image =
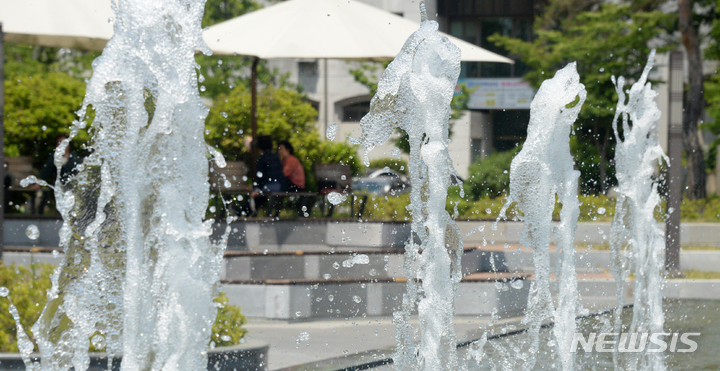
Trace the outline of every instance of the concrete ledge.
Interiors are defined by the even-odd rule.
[[[293,250],[300,246],[304,249],[357,248],[402,248],[410,236],[410,224],[406,222],[361,222],[345,220],[321,219],[304,219],[302,220],[254,220],[233,222],[228,244],[228,250],[273,251]],[[9,218],[4,221],[5,232],[3,241],[6,246],[35,246],[56,247],[59,242],[58,233],[63,221],[56,219],[21,219]],[[483,243],[483,239],[491,244],[515,244],[519,242],[523,226],[522,222],[505,221],[497,224],[497,230],[492,230],[494,221],[456,221],[467,244]],[[720,223],[681,223],[681,245],[720,246]],[[579,243],[595,244],[608,242],[610,226],[609,222],[579,222],[574,240]],[[35,241],[29,240],[25,234],[25,230],[31,223],[39,227],[41,237]],[[218,240],[225,230],[226,223],[216,223],[213,227],[213,238]]]
[[[249,340],[242,344],[226,347],[220,347],[213,349],[207,351],[208,355],[208,371],[236,371],[240,370],[255,371],[268,371],[267,363],[269,346],[267,343],[255,340]],[[0,353],[0,371],[13,370],[25,370],[26,367],[19,353]],[[103,353],[90,353],[90,366],[87,371],[107,371],[107,356]],[[121,363],[122,356],[113,358],[112,371],[120,371]],[[40,362],[40,354],[33,353],[30,358],[35,362]]]
[[[699,280],[677,279],[673,279],[664,281],[663,293],[663,297],[669,299],[699,299],[720,300],[720,279],[707,279]]]
[[[265,283],[231,283],[223,285],[223,290],[228,297],[230,304],[240,306],[245,316],[273,319],[296,320],[315,318],[348,318],[366,315],[377,316],[387,316],[398,310],[407,283],[400,281],[395,282],[388,280],[358,282],[352,280],[329,282],[313,282],[306,280],[284,283],[280,280],[269,281]],[[455,299],[456,315],[489,315],[496,309],[500,318],[521,315],[526,305],[530,286],[530,281],[512,278],[507,273],[496,279],[490,273],[488,277],[477,277],[461,282]]]
[[[458,226],[463,234],[465,243],[482,243],[484,238],[489,244],[518,244],[524,223],[509,221],[497,223],[497,229],[493,230],[494,221],[457,221]],[[720,223],[681,223],[681,245],[689,245],[712,246],[720,247]],[[610,222],[579,222],[575,235],[575,243],[586,243],[590,244],[607,243],[609,238]],[[665,225],[660,225],[663,230]],[[475,233],[471,234],[474,229]]]

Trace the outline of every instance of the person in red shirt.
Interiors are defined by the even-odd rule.
[[[278,154],[282,162],[283,168],[283,172],[288,181],[288,192],[303,192],[305,188],[305,174],[304,169],[301,163],[294,155],[294,150],[291,144],[287,141],[280,141],[278,149]]]

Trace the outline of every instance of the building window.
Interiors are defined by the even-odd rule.
[[[370,101],[362,102],[352,103],[347,105],[343,107],[343,121],[348,122],[358,122],[369,112],[370,108]]]
[[[449,23],[450,27],[450,34],[472,44],[478,45],[487,50],[501,55],[508,56],[508,51],[495,45],[487,39],[494,34],[519,38],[530,42],[532,35],[532,19],[503,17],[483,18],[466,18],[451,19]],[[462,62],[460,78],[495,77],[521,77],[527,70],[526,66],[517,59],[515,65],[511,65],[503,63],[492,63]]]
[[[482,139],[478,139],[474,138],[471,141],[471,163],[474,163],[479,159],[483,157],[482,144]]]
[[[530,117],[530,110],[492,110],[493,140],[493,146],[496,151],[500,152],[512,149],[527,138],[527,129]]]
[[[316,77],[318,74],[318,65],[317,61],[312,61],[308,62],[304,61],[300,61],[302,62],[298,62],[298,71],[300,76],[305,77]]]

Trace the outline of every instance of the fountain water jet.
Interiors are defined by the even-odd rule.
[[[661,114],[654,100],[657,95],[647,80],[654,63],[655,51],[652,51],[640,79],[632,85],[627,97],[624,90],[625,80],[622,76],[617,79],[613,78],[618,96],[618,102],[613,124],[613,129],[617,143],[615,152],[616,174],[618,181],[618,194],[615,213],[611,227],[610,243],[612,254],[611,271],[617,282],[618,308],[623,308],[625,283],[631,271],[635,273],[633,317],[628,333],[663,333],[664,314],[662,308],[662,295],[665,241],[663,232],[653,216],[660,200],[653,174],[657,165],[668,161],[657,139],[657,123]],[[617,370],[647,370],[660,371],[665,369],[662,352],[649,353],[646,348],[642,353],[625,353],[622,359],[615,352],[613,360]],[[621,333],[620,309],[615,314],[615,333]],[[622,118],[621,132],[617,122]]]
[[[395,315],[398,349],[394,359],[394,367],[398,370],[453,370],[464,369],[465,365],[459,363],[455,352],[456,336],[452,325],[454,297],[461,277],[460,262],[462,251],[462,237],[458,228],[445,209],[448,188],[454,172],[447,148],[450,105],[460,70],[460,50],[438,33],[438,23],[429,20],[421,1],[422,22],[419,30],[411,35],[394,61],[388,66],[379,82],[377,94],[373,97],[369,114],[361,120],[362,134],[360,141],[365,150],[365,163],[368,164],[367,152],[386,141],[398,126],[408,134],[411,147],[409,169],[412,185],[411,194],[412,232],[420,238],[420,246],[412,239],[407,243],[404,264],[408,279],[407,291],[403,297],[402,310]],[[411,313],[418,308],[420,344],[415,343],[416,330],[409,322]]]
[[[569,346],[575,332],[575,318],[578,308],[574,237],[579,213],[577,194],[579,171],[574,170],[574,162],[570,151],[569,140],[572,127],[586,98],[586,90],[580,82],[574,62],[557,72],[553,78],[543,82],[531,104],[531,112],[527,138],[520,153],[512,160],[510,176],[510,193],[498,219],[504,219],[507,208],[514,202],[523,213],[520,218],[525,224],[519,243],[532,249],[536,276],[532,281],[526,314],[522,324],[529,324],[530,348],[522,369],[530,370],[534,368],[539,347],[539,332],[542,321],[551,318],[555,321],[554,329],[555,347],[563,370],[574,370],[574,358]],[[556,196],[562,205],[560,224],[554,230],[555,241],[560,255],[556,277],[559,285],[558,306],[554,308],[550,290],[550,255],[549,248],[553,232],[552,217]]]
[[[64,220],[60,233],[60,246],[65,252],[65,259],[53,276],[53,288],[48,294],[48,303],[33,330],[41,352],[42,364],[30,367],[48,371],[89,368],[89,343],[106,350],[110,367],[113,356],[123,354],[122,370],[207,370],[207,348],[216,313],[212,300],[216,293],[224,245],[210,243],[212,220],[203,221],[208,204],[208,149],[204,139],[204,119],[208,111],[199,98],[194,53],[197,48],[210,53],[202,40],[200,24],[205,2],[201,0],[166,0],[160,1],[118,0],[113,3],[115,33],[94,65],[80,117],[71,127],[71,138],[87,126],[85,120],[93,110],[91,155],[79,166],[79,174],[64,185],[56,180],[55,191],[58,208]],[[65,140],[55,151],[55,162],[58,167],[69,140]],[[225,165],[222,158],[215,150],[213,154],[220,168]]]

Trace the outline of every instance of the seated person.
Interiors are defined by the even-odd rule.
[[[61,160],[60,175],[59,180],[61,185],[65,185],[71,177],[77,175],[77,166],[83,161],[80,157],[71,151],[71,142],[68,142]],[[40,172],[39,178],[50,185],[54,185],[58,177],[57,171],[58,169],[54,161],[54,151],[47,160]],[[44,214],[45,209],[53,196],[48,190],[42,192],[42,196],[40,200],[40,204],[38,210],[38,214]],[[64,134],[60,134],[57,138],[56,143],[56,147],[60,145],[65,140],[69,137]],[[35,191],[41,188],[39,184],[34,184],[28,188]]]
[[[281,192],[285,187],[286,179],[283,173],[283,166],[279,156],[272,152],[272,139],[268,136],[258,136],[256,149],[257,148],[262,152],[256,163],[256,175],[253,186],[254,190],[251,195],[253,197],[266,192]]]
[[[288,185],[287,192],[303,192],[305,189],[305,176],[304,169],[301,163],[294,155],[294,147],[287,141],[280,141],[278,149],[278,154],[282,162],[284,176],[288,179]]]
[[[269,136],[258,136],[255,147],[262,152],[257,161],[255,167],[256,171],[253,183],[253,190],[250,194],[249,205],[249,214],[253,216],[257,216],[257,210],[268,202],[268,198],[265,193],[274,192],[280,192],[286,189],[287,181],[283,173],[282,163],[278,155],[272,152],[273,145],[272,140]],[[271,216],[271,211],[276,208],[272,203],[268,208],[266,216]]]
[[[64,185],[73,176],[77,174],[77,165],[81,163],[81,159],[75,154],[71,152],[71,142],[65,147],[65,152],[61,160],[61,164],[60,183]],[[57,167],[54,162],[54,151],[44,165],[40,172],[39,178],[51,185],[55,184],[57,177]],[[56,141],[56,146],[59,146],[63,140],[68,139],[68,136],[61,134]]]

